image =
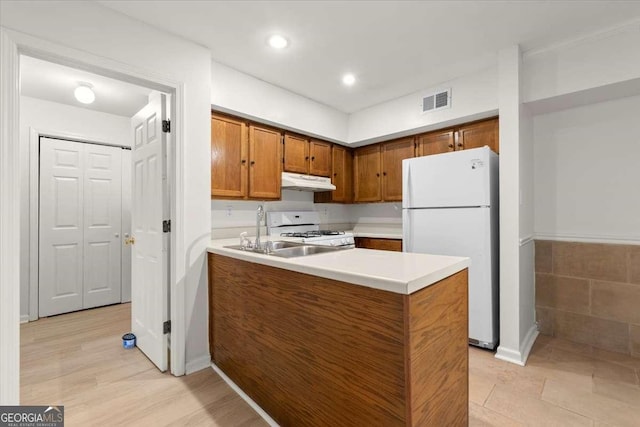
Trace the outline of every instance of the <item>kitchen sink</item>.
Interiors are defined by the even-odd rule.
[[[342,249],[339,248],[326,246],[308,245],[300,245],[302,246],[291,247],[275,250],[268,255],[271,255],[285,258],[289,258],[305,256],[316,254],[337,251]]]
[[[263,249],[247,248],[240,245],[234,245],[226,246],[223,248],[253,252],[285,258],[290,258],[337,251],[345,248],[326,246],[312,245],[287,241],[273,241],[268,244],[268,249]]]

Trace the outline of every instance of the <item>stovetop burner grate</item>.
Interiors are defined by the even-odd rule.
[[[324,230],[319,230],[317,231],[295,232],[281,233],[280,236],[285,237],[310,238],[324,236],[341,235],[346,234],[342,231]]]

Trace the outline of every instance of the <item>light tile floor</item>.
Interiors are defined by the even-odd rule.
[[[255,426],[266,426],[265,422],[210,369],[179,378],[159,373],[139,350],[123,350],[120,336],[130,329],[130,305],[123,304],[49,318],[21,325],[21,404],[64,404],[67,426],[160,425]],[[603,351],[557,339],[539,336],[526,367],[521,367],[495,359],[493,353],[475,348],[469,350],[469,384],[470,426],[640,426],[640,359]]]

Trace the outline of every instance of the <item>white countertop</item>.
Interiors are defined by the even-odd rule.
[[[403,294],[410,294],[426,287],[462,270],[470,265],[470,258],[364,249],[351,249],[293,258],[285,258],[226,248],[224,246],[239,244],[239,239],[223,239],[210,241],[208,252],[256,263],[368,287]],[[272,240],[286,240],[278,237]],[[263,242],[270,239],[266,237]]]
[[[352,231],[355,237],[381,238],[384,239],[403,239],[402,230],[402,224],[374,224],[366,223],[364,224],[357,224],[354,226]]]

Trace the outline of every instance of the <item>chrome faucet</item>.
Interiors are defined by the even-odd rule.
[[[256,235],[255,244],[254,246],[258,251],[261,250],[260,234],[260,230],[261,222],[264,217],[264,209],[262,205],[259,205],[257,209],[256,222]]]

